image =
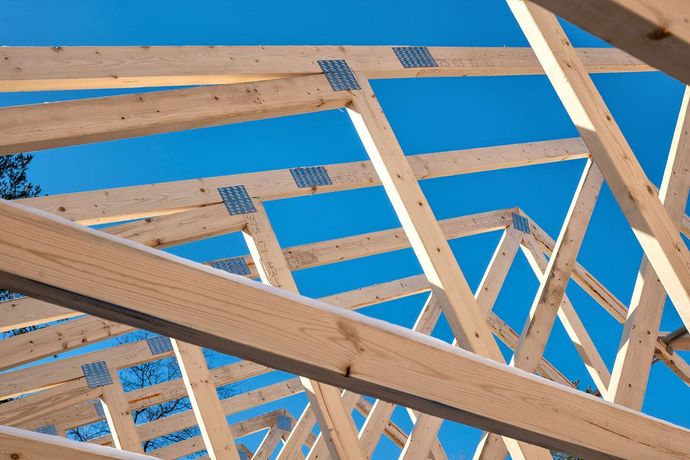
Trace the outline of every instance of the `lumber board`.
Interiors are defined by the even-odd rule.
[[[69,440],[58,436],[48,435],[6,426],[0,426],[0,457],[10,459],[42,460],[48,458],[67,458],[75,460],[113,459],[124,460],[136,460],[153,459],[151,456],[118,450],[108,447],[100,446]]]
[[[0,204],[0,239],[0,282],[12,289],[26,291],[34,296],[55,302],[74,302],[86,312],[205,346],[290,372],[301,374],[338,386],[511,437],[592,458],[642,456],[649,458],[683,458],[690,449],[690,431],[566,388],[393,325],[199,265],[132,242],[84,228],[61,219],[4,200]],[[495,399],[496,391],[509,399],[511,410]],[[433,363],[435,372],[428,372],[429,363]],[[307,327],[311,334],[300,333]]]
[[[550,81],[577,129],[590,150],[593,160],[599,168],[651,264],[657,274],[685,325],[690,325],[690,253],[672,220],[662,204],[654,187],[648,179],[594,84],[584,68],[556,17],[550,12],[535,4],[521,0],[508,0],[508,4],[543,66]]]
[[[335,109],[345,105],[350,101],[348,92],[333,91],[323,74],[288,79],[231,85],[208,86],[86,99],[21,106],[0,108],[0,155],[56,148],[65,146],[143,136],[162,133]]]
[[[0,91],[36,91],[55,90],[229,84],[300,76],[322,73],[317,61],[321,59],[345,59],[352,68],[365,72],[373,78],[398,78],[456,76],[513,75],[539,74],[543,72],[531,48],[489,47],[428,47],[429,51],[438,63],[438,67],[404,69],[390,46],[124,46],[92,47],[54,46],[50,47],[0,47]],[[583,48],[578,51],[590,72],[644,72],[655,69],[618,50]]]
[[[626,51],[675,78],[690,85],[690,66],[688,62],[690,55],[690,7],[682,0],[584,0],[575,2],[564,0],[534,0],[539,4],[619,48]]]
[[[353,162],[323,165],[333,184],[304,188],[298,187],[289,169],[246,173],[99,190],[20,199],[20,203],[41,209],[86,225],[109,223],[174,213],[222,203],[216,188],[237,185],[244,185],[250,196],[264,201],[370,187],[380,185],[376,172],[369,161]],[[554,140],[411,155],[407,158],[419,180],[507,168],[518,167],[587,158],[590,154],[580,138]]]

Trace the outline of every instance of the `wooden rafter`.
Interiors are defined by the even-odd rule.
[[[121,239],[85,229],[48,215],[38,213],[5,201],[0,204],[0,225],[11,230],[0,235],[0,280],[4,285],[46,299],[68,303],[92,313],[230,353],[356,391],[362,392],[429,413],[580,455],[644,455],[648,458],[683,458],[690,447],[689,431],[563,388],[533,376],[523,374],[438,341],[421,338],[409,331],[300,297],[178,259]],[[488,402],[493,398],[486,391],[502,381],[504,395],[513,395],[511,412]],[[452,374],[430,374],[411,358],[418,356],[440,368],[475,377],[460,384]],[[326,336],[338,335],[341,340],[324,340],[322,336],[299,334],[307,324],[321,324]],[[523,392],[537,394],[544,403],[536,407],[516,395]],[[276,324],[275,317],[288,316],[290,321]],[[59,277],[49,267],[60,262]],[[145,293],[157,291],[156,299]],[[451,391],[459,384],[463,391]],[[356,336],[357,348],[350,346]],[[398,379],[402,372],[410,378]],[[105,295],[104,284],[112,294]],[[76,245],[81,251],[69,250]]]
[[[364,72],[374,78],[390,78],[483,75],[523,75],[544,73],[530,48],[478,48],[430,47],[429,51],[438,63],[439,67],[419,68],[404,68],[390,46],[169,46],[144,46],[137,47],[0,47],[0,91],[23,91],[221,84],[227,84],[302,76],[322,72],[317,60],[346,59],[351,67]],[[648,66],[618,50],[594,49],[579,49],[579,53],[591,72],[636,72],[654,70]]]

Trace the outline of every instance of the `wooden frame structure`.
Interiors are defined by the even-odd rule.
[[[650,368],[657,360],[690,385],[690,365],[675,351],[690,350],[690,254],[680,234],[690,235],[690,219],[684,214],[690,184],[687,135],[690,91],[686,92],[661,188],[657,190],[647,178],[588,75],[592,72],[653,72],[651,66],[617,49],[573,49],[554,15],[533,2],[507,0],[532,48],[318,47],[136,47],[0,48],[0,91],[21,91],[199,85],[195,87],[0,109],[0,155],[332,109],[345,108],[371,161],[250,173],[0,202],[0,286],[25,295],[0,303],[0,331],[45,324],[43,328],[0,341],[0,419],[0,458],[44,458],[48,453],[66,458],[176,458],[202,451],[213,459],[370,459],[382,435],[401,447],[401,459],[448,458],[436,434],[445,418],[486,430],[474,458],[551,458],[550,449],[590,458],[690,459],[690,431],[640,413]],[[541,74],[548,76],[582,137],[577,138],[405,156],[369,83],[369,79],[441,76]],[[587,163],[558,237],[554,240],[518,207],[437,221],[418,183],[422,179],[581,159]],[[383,185],[402,227],[281,249],[263,202]],[[607,182],[644,250],[632,301],[625,306],[576,260],[600,189]],[[668,54],[653,52],[633,39],[637,30],[648,22],[646,1],[536,1],[597,33],[604,33],[618,10],[635,19],[613,43],[688,83],[688,11],[672,0],[656,1],[654,9],[674,18],[652,41],[669,40]],[[292,271],[409,248],[413,250],[424,273],[314,300],[299,295]],[[492,309],[515,255],[522,250],[540,283],[523,330],[515,332]],[[625,329],[613,368],[609,370],[564,290],[572,279]],[[543,356],[556,317],[563,324],[597,388],[597,395],[584,394]],[[503,234],[477,291],[472,293],[447,240],[489,232]],[[161,251],[170,246],[241,231],[250,254],[197,265]],[[118,370],[172,356],[178,361],[183,377],[125,394],[118,379]],[[412,330],[369,318],[353,310],[425,292],[429,295]],[[30,366],[33,362],[140,329],[156,332],[158,337]],[[225,417],[304,392],[310,402],[297,418],[282,408],[229,425]],[[278,369],[298,376],[220,400],[215,388],[270,373]],[[136,426],[131,412],[188,395],[193,409]],[[83,444],[63,439],[67,430],[105,419],[112,433]],[[201,435],[145,453],[142,442],[196,425]],[[676,331],[658,331],[667,294],[686,326]],[[201,346],[241,358],[235,363],[209,370]],[[456,336],[453,345],[428,337],[442,314]],[[415,427],[408,433],[390,420],[396,405],[407,407]],[[241,443],[241,437],[264,430],[265,437],[254,453]],[[512,362],[505,363],[495,338],[513,350]],[[359,430],[350,414],[355,410],[367,418]],[[114,224],[95,231],[87,225]]]

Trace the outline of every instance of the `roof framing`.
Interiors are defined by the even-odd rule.
[[[686,349],[687,332],[658,332],[662,306],[667,292],[687,327],[690,321],[690,256],[679,232],[688,233],[690,219],[683,214],[687,197],[686,94],[661,190],[650,184],[590,79],[589,72],[640,72],[654,69],[616,49],[573,49],[553,14],[530,2],[507,0],[533,48],[427,48],[437,67],[410,68],[401,62],[391,47],[152,47],[0,48],[0,91],[16,91],[202,85],[206,86],[0,109],[0,155],[346,107],[371,161],[326,165],[322,171],[332,183],[301,187],[289,169],[60,195],[0,203],[0,285],[32,296],[0,303],[0,331],[64,319],[68,321],[1,342],[0,398],[25,396],[0,405],[2,452],[36,457],[60,450],[76,457],[141,458],[142,441],[197,425],[202,435],[149,453],[162,459],[206,450],[211,458],[268,458],[283,443],[278,459],[303,458],[304,445],[310,450],[306,458],[369,458],[383,433],[402,449],[401,458],[447,458],[436,434],[444,418],[488,430],[477,450],[477,458],[551,458],[548,448],[593,458],[688,458],[690,430],[639,413],[650,367],[658,359],[690,384],[690,366],[674,351]],[[543,74],[549,78],[583,138],[405,156],[369,84],[370,78]],[[587,158],[583,175],[558,239],[554,241],[518,207],[437,221],[417,182],[422,179]],[[263,201],[383,185],[403,227],[283,249],[273,232]],[[645,251],[630,310],[576,261],[599,189],[607,181]],[[424,274],[313,300],[299,295],[291,271],[397,250],[411,246]],[[491,310],[513,260],[521,247],[541,284],[523,331],[515,332]],[[616,363],[610,373],[564,290],[572,278],[625,328]],[[251,254],[234,260],[245,268],[242,276],[174,257],[160,249],[232,232],[244,232]],[[564,326],[598,389],[599,397],[582,393],[542,356],[556,317]],[[471,291],[446,240],[489,231],[504,232],[476,293]],[[21,369],[15,367],[139,328],[172,337],[172,349],[155,354],[147,342],[137,342]],[[116,370],[171,356],[181,364],[182,378],[127,394],[122,391]],[[423,292],[430,294],[412,331],[349,310]],[[588,19],[596,8],[627,12],[634,34],[649,23],[648,10],[631,8],[627,0],[584,2],[581,10],[559,1],[537,0],[599,31],[614,17]],[[664,29],[664,43],[673,45],[651,58],[647,49],[622,33],[621,47],[678,77],[684,70],[664,52],[670,50],[687,59],[682,38],[689,26],[674,22]],[[229,426],[225,416],[304,391],[311,401],[299,419],[281,409]],[[300,376],[219,401],[215,387],[267,373],[277,368]],[[193,410],[135,427],[130,411],[189,395]],[[81,444],[20,430],[52,427],[57,434],[105,418],[112,434]],[[342,58],[350,68],[359,88],[334,89],[318,61]],[[252,212],[230,215],[218,187],[243,186]],[[97,362],[114,371],[111,385],[90,387],[81,365]],[[200,346],[252,360],[208,370]],[[453,346],[428,336],[442,313],[457,337]],[[415,425],[408,435],[389,420],[396,404],[407,407]],[[267,433],[254,453],[234,439],[263,430]],[[516,352],[510,365],[506,365],[494,339],[494,334]],[[367,419],[358,433],[349,413],[358,409]],[[129,221],[97,231],[83,225]],[[677,5],[664,1],[658,8],[670,14]],[[291,420],[290,431],[280,427],[279,416]],[[103,400],[105,413],[100,415],[92,400]],[[249,280],[257,276],[270,287]],[[316,422],[321,434],[310,435]],[[373,404],[361,395],[380,398]]]

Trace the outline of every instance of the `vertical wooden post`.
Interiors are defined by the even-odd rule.
[[[363,458],[356,435],[355,426],[350,414],[345,410],[341,397],[340,389],[305,378],[300,378],[310,401],[311,407],[314,411],[326,443],[333,458],[342,460]],[[264,208],[263,204],[257,200],[253,200],[256,212],[245,214],[247,221],[245,229],[245,239],[262,281],[267,284],[297,293],[298,290]]]
[[[184,383],[203,439],[209,456],[215,460],[225,459],[240,460],[237,449],[214,385],[201,347],[176,340],[172,340],[173,347],[181,372]]]

